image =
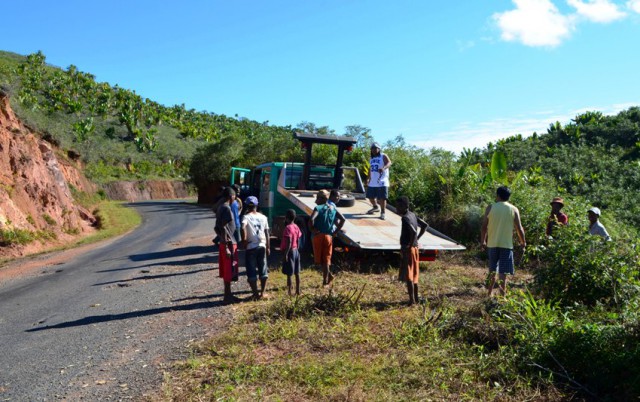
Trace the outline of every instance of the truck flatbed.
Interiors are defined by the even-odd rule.
[[[399,240],[401,232],[401,216],[397,214],[391,209],[387,209],[386,220],[379,219],[379,213],[368,216],[367,211],[371,209],[371,204],[364,198],[356,198],[353,206],[337,209],[346,217],[346,222],[338,236],[340,240],[348,246],[360,248],[364,250],[380,250],[391,251],[400,249]],[[419,250],[464,250],[465,247],[447,238],[431,228],[421,238],[419,242]],[[283,185],[278,185],[278,192],[310,217],[315,206],[315,192],[286,189]]]

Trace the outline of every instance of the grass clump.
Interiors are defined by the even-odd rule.
[[[95,242],[116,236],[124,234],[132,230],[141,223],[141,217],[134,209],[126,207],[123,202],[111,201],[102,201],[94,209],[93,214],[96,219],[96,227],[99,229],[97,233],[86,237],[79,241],[76,245],[86,244]]]

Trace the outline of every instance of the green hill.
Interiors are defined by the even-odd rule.
[[[184,104],[167,107],[139,95],[134,91],[99,82],[91,74],[80,71],[73,65],[63,69],[48,65],[42,53],[31,54],[25,57],[6,52],[0,52],[0,84],[11,97],[12,107],[20,118],[39,132],[48,140],[62,148],[73,158],[79,158],[86,163],[86,175],[94,181],[99,182],[127,179],[156,178],[187,179],[188,165],[197,148],[230,135],[256,136],[268,131],[269,137],[276,133],[289,135],[289,128],[272,126],[254,121],[187,109]]]

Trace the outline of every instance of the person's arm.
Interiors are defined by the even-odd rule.
[[[526,243],[525,234],[521,221],[519,212],[516,208],[514,215],[514,226],[516,227],[516,231],[518,235],[521,245],[524,249],[526,247]]]
[[[313,212],[309,220],[309,229],[313,232],[316,230],[314,226],[314,222],[317,216],[318,216],[318,212],[316,208],[314,208]]]
[[[225,230],[225,226],[234,219],[233,214],[230,207],[226,206],[228,207],[221,208],[219,218],[217,215],[216,219],[220,219],[220,223],[219,228],[220,232],[220,238],[221,244],[224,244],[224,248],[227,256],[231,256],[231,247],[232,241],[229,233]]]
[[[336,221],[334,222],[336,227],[336,233],[341,230],[346,221],[345,217],[336,209]]]
[[[407,245],[406,246],[406,250],[410,250],[414,245],[416,242],[417,234],[417,230],[412,225],[408,224],[409,230],[408,229],[409,237],[409,241]]]
[[[383,154],[383,161],[384,165],[379,169],[379,173],[382,174],[385,169],[389,169],[392,163],[388,156],[385,154]]]
[[[247,231],[247,223],[246,219],[243,218],[241,221],[241,241],[242,245],[246,250],[248,234]]]
[[[290,236],[285,236],[284,238],[287,245],[284,251],[283,260],[286,262],[288,262],[288,258],[290,251],[291,253],[292,240]]]
[[[425,222],[418,220],[418,225],[420,226],[420,230],[416,240],[419,240],[424,234],[429,225]]]
[[[488,216],[491,209],[491,205],[490,205],[486,208],[481,229],[481,239],[480,239],[482,247],[486,248],[487,244],[488,226]]]
[[[270,232],[268,226],[267,226],[264,231],[266,238],[266,255],[269,256],[270,254]]]

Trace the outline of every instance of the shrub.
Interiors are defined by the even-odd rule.
[[[640,359],[640,334],[637,322],[629,323],[622,322],[616,314],[592,310],[574,311],[564,308],[558,303],[537,299],[531,293],[515,292],[496,309],[493,314],[497,321],[505,325],[512,339],[511,348],[520,356],[518,363],[521,371],[528,373],[541,381],[550,377],[556,381],[582,393],[586,396],[616,400],[627,400],[640,394],[640,367],[637,363]]]
[[[639,271],[639,263],[640,255],[637,244],[626,244],[614,241],[606,242],[598,236],[592,236],[584,233],[584,230],[576,225],[561,227],[556,229],[554,238],[534,250],[539,265],[534,273],[535,290],[548,299],[560,301],[563,305],[571,305],[576,303],[594,306],[597,303],[602,303],[620,310],[631,300],[635,299],[640,292]]]
[[[15,228],[10,228],[8,229],[0,229],[0,246],[4,247],[14,245],[24,245],[34,241],[36,237],[33,232],[26,230]]]

